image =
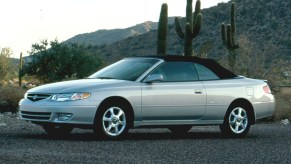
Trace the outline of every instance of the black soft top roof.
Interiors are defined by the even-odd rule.
[[[194,62],[205,66],[215,73],[219,78],[224,79],[234,78],[238,76],[236,75],[230,71],[220,65],[214,60],[210,59],[206,59],[192,56],[187,56],[173,55],[169,55],[161,56],[155,55],[153,56],[142,56],[140,57],[145,57],[156,58],[161,59],[167,62],[173,61],[177,61]]]

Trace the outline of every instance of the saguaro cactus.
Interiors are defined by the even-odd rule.
[[[166,3],[163,3],[161,7],[160,15],[158,27],[158,33],[157,50],[157,54],[160,55],[166,55],[167,41],[168,22],[168,7]]]
[[[22,82],[23,72],[22,73],[23,66],[23,62],[22,51],[20,54],[19,69],[18,75],[19,81],[19,86],[21,87],[22,86]]]
[[[224,25],[226,24],[222,23],[221,27],[221,31],[222,39],[223,43],[229,51],[228,57],[228,61],[230,69],[233,71],[234,71],[235,62],[236,60],[236,55],[237,55],[235,51],[240,46],[236,43],[235,39],[236,27],[236,21],[235,19],[236,15],[236,11],[235,4],[234,1],[231,5],[231,24]]]
[[[192,44],[193,39],[197,36],[200,30],[201,26],[202,19],[201,8],[201,4],[200,0],[198,0],[196,1],[195,10],[193,14],[192,7],[192,0],[187,0],[186,13],[186,19],[185,32],[183,33],[179,18],[177,17],[175,17],[175,25],[176,31],[179,37],[183,39],[184,39],[184,55],[187,56],[192,56],[193,53]]]

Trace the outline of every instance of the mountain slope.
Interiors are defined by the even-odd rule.
[[[71,43],[81,43],[87,45],[96,45],[107,44],[120,40],[124,39],[131,36],[135,36],[148,32],[153,29],[157,29],[157,23],[151,22],[144,22],[146,23],[139,24],[135,26],[124,29],[100,30],[90,33],[81,34],[77,35],[70,39],[65,42],[66,43],[70,42]]]
[[[290,29],[291,23],[291,2],[283,0],[237,0],[237,39],[244,35],[259,49],[268,45],[272,45],[276,50],[276,54],[268,59],[278,55],[283,58],[290,60],[291,44],[291,33]],[[230,7],[230,2],[226,3],[221,3],[214,7],[202,10],[203,18],[202,28],[198,36],[194,39],[193,44],[194,50],[197,54],[201,51],[205,51],[210,58],[217,58],[222,55],[227,53],[226,49],[222,44],[220,30],[221,23],[229,23]],[[147,55],[156,53],[157,31],[155,30],[150,30],[150,31],[136,36],[132,35],[122,40],[115,39],[115,41],[110,44],[100,46],[100,42],[91,42],[90,51],[97,52],[103,56],[106,61],[113,61],[126,56]],[[174,24],[169,25],[167,54],[183,54],[183,41],[176,35]],[[78,42],[87,44],[92,36],[88,36],[84,37],[84,42]],[[113,34],[103,38],[116,38]]]
[[[128,28],[123,29],[119,29],[105,30],[107,29],[100,30],[90,33],[80,34],[73,37],[64,42],[65,43],[76,43],[88,45],[96,45],[109,44],[126,38],[131,37],[137,36],[148,32],[152,30],[157,29],[158,24],[159,23],[155,22],[148,21]],[[170,17],[169,22],[169,23],[173,23],[174,19]]]

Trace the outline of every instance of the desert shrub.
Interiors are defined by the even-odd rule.
[[[25,89],[22,89],[18,87],[9,86],[5,86],[0,88],[0,113],[5,112],[13,112],[13,113],[17,112],[18,108],[19,101],[23,98],[26,91]]]
[[[10,48],[1,48],[0,51],[0,82],[4,79],[5,79],[10,70],[11,64],[9,58],[11,56],[12,52]]]
[[[276,122],[277,121],[285,119],[291,120],[291,93],[289,94],[283,94],[277,93],[279,94],[275,94],[275,99],[276,103],[275,106],[275,110],[273,118]]]

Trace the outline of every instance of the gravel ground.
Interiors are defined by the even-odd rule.
[[[189,133],[183,136],[175,136],[166,129],[139,129],[131,130],[126,139],[121,141],[104,141],[96,140],[92,130],[88,130],[74,129],[71,135],[64,137],[52,137],[45,134],[41,127],[18,119],[17,115],[11,114],[0,114],[0,163],[100,163],[234,163],[290,163],[291,159],[291,123],[284,124],[280,122],[274,123],[259,123],[251,127],[248,138],[238,139],[223,138],[217,126],[201,126],[193,127]]]

